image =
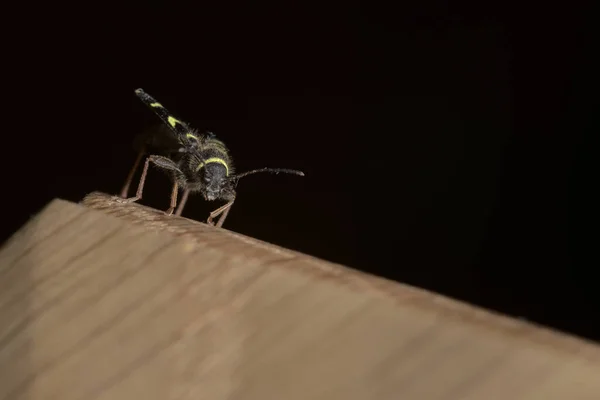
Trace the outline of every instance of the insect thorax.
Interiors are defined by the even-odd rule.
[[[215,182],[228,183],[225,188],[229,187],[229,179],[233,174],[233,168],[231,158],[227,149],[224,144],[213,137],[207,136],[198,137],[197,145],[190,152],[182,154],[181,158],[178,163],[183,175],[176,177],[180,184],[184,185],[192,191],[202,191],[206,188],[212,186]]]

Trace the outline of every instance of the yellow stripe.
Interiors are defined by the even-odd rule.
[[[156,102],[155,103],[151,103],[150,105],[151,107],[160,108],[164,108],[160,103]]]
[[[171,126],[175,127],[177,123],[182,124],[181,121],[180,121],[175,118],[171,116],[168,116],[168,121]]]
[[[229,173],[229,168],[225,160],[222,159],[217,157],[210,157],[212,158],[208,158],[205,162],[199,164],[196,170],[197,171],[199,170],[207,164],[212,163],[218,163],[223,165],[226,169],[226,174],[228,177]]]
[[[186,138],[190,139],[194,139],[194,140],[198,141],[198,137],[193,134],[189,133],[187,133],[186,136]]]

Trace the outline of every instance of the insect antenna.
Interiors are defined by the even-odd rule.
[[[264,167],[266,168],[257,169],[244,172],[236,175],[231,178],[237,185],[237,181],[243,177],[253,174],[258,173],[264,172],[268,172],[277,174],[282,173],[292,174],[300,176],[304,176],[305,175],[302,171],[289,169],[276,168],[272,168]]]

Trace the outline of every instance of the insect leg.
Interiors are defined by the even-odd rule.
[[[223,224],[229,212],[231,207],[235,200],[235,198],[224,205],[210,213],[207,223],[210,225],[215,225],[213,221],[214,218],[220,215],[222,216],[219,219],[216,224],[216,227],[221,227]]]
[[[171,198],[170,207],[165,213],[168,215],[172,215],[173,212],[177,204],[178,188],[178,183],[174,182],[172,190]]]
[[[145,147],[142,147],[142,148],[138,154],[134,164],[127,177],[124,185],[122,188],[120,196],[124,199],[126,199],[129,191],[129,188],[133,179],[133,177],[145,153]]]
[[[188,199],[189,194],[190,190],[186,188],[183,192],[183,194],[176,211],[175,210],[175,215],[180,216],[181,216],[183,209]]]
[[[118,201],[125,203],[134,202],[141,199],[142,197],[145,182],[150,162],[161,168],[178,172],[182,172],[178,168],[176,163],[169,159],[165,157],[154,155],[150,155],[146,159],[142,173],[135,196],[130,198],[121,199]]]

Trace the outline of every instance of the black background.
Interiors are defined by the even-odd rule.
[[[592,167],[591,120],[591,21],[586,10],[546,4],[530,8],[427,1],[403,2],[393,8],[370,3],[289,1],[279,2],[224,3],[117,5],[104,3],[34,6],[5,15],[4,55],[3,204],[2,240],[6,238],[54,197],[77,201],[93,190],[117,193],[135,157],[131,144],[135,135],[159,121],[134,95],[133,90],[141,86],[177,116],[200,129],[210,129],[229,145],[239,171],[267,166],[303,169],[307,177],[256,175],[243,180],[238,187],[238,199],[225,225],[228,229],[395,280],[405,282],[597,340],[600,330],[594,323],[600,306],[596,275],[599,264],[593,248],[592,193],[597,179]],[[163,209],[168,207],[170,185],[163,174],[152,169],[142,203]],[[203,220],[214,205],[192,196],[183,215]]]

